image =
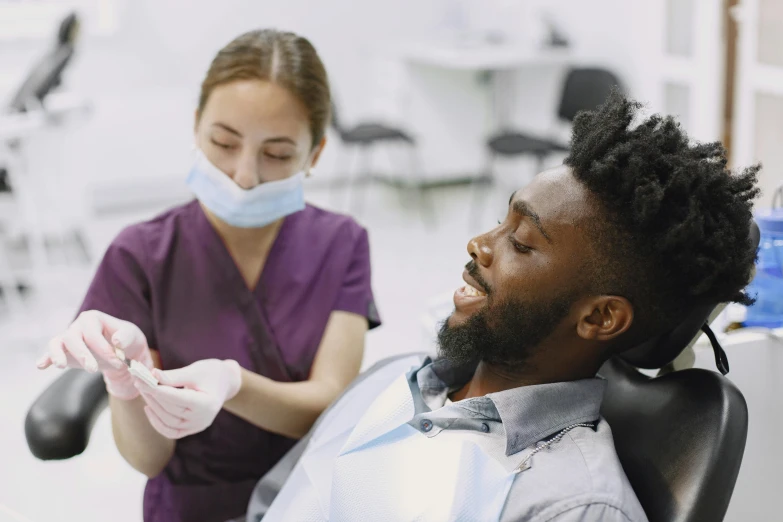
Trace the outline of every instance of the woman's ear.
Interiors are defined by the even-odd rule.
[[[322,152],[327,142],[326,135],[320,141],[314,148],[312,154],[312,158],[310,164],[309,169],[314,169],[316,166]]]
[[[626,298],[618,296],[599,296],[586,303],[577,325],[577,334],[584,339],[604,342],[614,340],[629,329],[633,321],[634,314],[632,305]]]

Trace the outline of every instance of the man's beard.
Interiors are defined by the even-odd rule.
[[[521,369],[540,344],[554,331],[557,326],[567,315],[574,300],[572,295],[561,295],[547,302],[529,303],[506,301],[492,305],[490,300],[487,305],[462,324],[455,326],[448,326],[448,320],[444,322],[438,335],[439,355],[459,365],[483,361],[490,364],[516,369]]]

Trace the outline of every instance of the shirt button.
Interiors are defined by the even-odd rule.
[[[425,419],[421,421],[420,426],[423,431],[428,432],[432,429],[433,425],[431,421],[427,419]]]
[[[482,423],[481,426],[481,431],[485,433],[488,433],[489,431],[489,427],[486,423]]]

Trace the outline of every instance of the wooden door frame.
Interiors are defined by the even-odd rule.
[[[725,36],[724,69],[724,92],[722,142],[727,151],[727,156],[730,166],[732,163],[733,128],[735,108],[736,76],[737,69],[738,23],[733,14],[740,4],[740,0],[725,0],[723,12],[723,31]]]

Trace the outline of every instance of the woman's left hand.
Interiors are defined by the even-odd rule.
[[[154,429],[167,438],[178,439],[201,432],[210,426],[225,403],[237,394],[241,386],[241,372],[239,364],[232,360],[208,359],[196,362],[184,368],[165,371],[154,369],[153,373],[160,384],[153,387],[138,379],[134,379],[136,387],[140,392],[146,403],[144,410],[147,417]]]

